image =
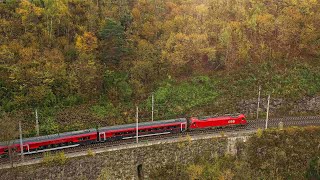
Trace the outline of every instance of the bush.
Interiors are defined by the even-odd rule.
[[[110,177],[110,173],[108,169],[107,168],[103,168],[100,173],[97,179],[97,180],[101,180],[112,179]]]
[[[167,82],[166,84],[160,87],[154,92],[155,108],[158,111],[161,118],[165,118],[176,117],[192,110],[196,108],[210,104],[215,100],[218,95],[218,93],[215,87],[216,82],[212,80],[208,77],[204,77],[196,77],[188,82],[178,83],[174,81]],[[151,109],[151,95],[145,103],[147,109]]]
[[[96,105],[91,107],[91,112],[92,110],[93,114],[99,118],[104,118],[108,116],[109,117],[113,117],[117,115],[118,114],[117,110],[113,105],[112,103],[105,103],[101,105]]]
[[[56,123],[54,118],[52,117],[48,117],[43,119],[42,119],[39,124],[40,124],[40,128],[41,134],[54,134],[59,132],[59,127],[57,123]]]
[[[67,159],[67,158],[64,152],[60,152],[53,155],[52,156],[51,152],[45,152],[43,158],[43,163],[45,163],[47,165],[54,165],[58,164],[62,165],[66,163]]]
[[[192,164],[188,166],[187,169],[189,176],[190,179],[192,180],[201,179],[201,176],[204,170],[204,166],[193,164]]]
[[[256,134],[257,137],[260,138],[261,138],[263,134],[263,130],[260,128],[258,128]]]
[[[43,160],[42,158],[43,163],[45,163],[47,165],[51,164],[53,160],[53,158],[50,152],[45,152],[43,155]]]
[[[309,162],[309,166],[306,173],[306,178],[309,179],[320,179],[320,156],[314,158]]]
[[[87,151],[87,155],[93,157],[95,156],[95,152],[91,149],[89,148]]]
[[[71,95],[67,97],[67,99],[66,97],[62,103],[64,106],[71,106],[78,105],[84,102],[83,101],[83,100],[80,96],[76,95]]]
[[[105,91],[107,92],[109,99],[113,99],[117,101],[129,101],[133,92],[133,91],[129,83],[129,76],[127,72],[117,72],[109,70],[106,70],[104,77]]]

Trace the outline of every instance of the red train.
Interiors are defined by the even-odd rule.
[[[99,128],[100,129],[91,129],[57,134],[23,139],[23,150],[24,154],[31,154],[55,150],[79,146],[94,143],[109,141],[113,141],[125,139],[136,138],[136,124],[125,124],[127,125],[122,125]],[[178,133],[190,130],[194,130],[206,128],[213,128],[231,126],[247,125],[246,117],[242,114],[231,115],[208,117],[198,119],[193,117],[189,119],[183,118],[139,123],[138,130],[139,137],[153,136],[174,133]],[[8,142],[0,143],[0,157],[8,155]],[[14,140],[10,147],[16,152],[21,152],[19,140]]]

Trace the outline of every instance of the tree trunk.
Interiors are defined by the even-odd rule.
[[[50,33],[49,38],[50,36],[50,42],[52,38],[52,31],[53,27],[52,26],[53,22],[51,21],[53,21],[51,16],[50,21]]]

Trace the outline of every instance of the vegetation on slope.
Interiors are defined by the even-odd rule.
[[[319,1],[313,0],[292,1],[288,0],[252,0],[148,1],[144,0],[130,1],[97,0],[93,1],[61,0],[50,1],[46,0],[12,0],[0,4],[0,113],[9,113],[14,120],[17,113],[23,119],[24,129],[29,135],[33,135],[34,109],[39,109],[41,134],[108,125],[126,123],[133,121],[136,105],[140,105],[142,121],[150,118],[150,108],[151,94],[154,93],[156,105],[156,119],[176,117],[185,114],[212,114],[236,111],[236,101],[253,98],[259,84],[263,86],[263,95],[272,92],[273,96],[294,99],[319,94],[320,88],[319,58],[320,54],[320,6]]]
[[[150,179],[186,179],[187,176],[190,179],[258,179],[320,179],[320,151],[319,147],[320,139],[320,127],[307,127],[305,128],[289,128],[282,130],[267,130],[260,134],[258,133],[252,137],[244,144],[238,144],[238,153],[236,156],[226,155],[222,157],[215,156],[215,157],[210,156],[210,153],[199,156],[195,162],[189,165],[183,164],[169,164],[165,167],[161,167],[153,172]]]

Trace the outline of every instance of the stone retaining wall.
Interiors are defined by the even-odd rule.
[[[206,153],[213,157],[222,155],[226,153],[236,153],[234,143],[235,145],[235,137],[222,137],[218,138],[214,138],[197,140],[192,141],[187,138],[181,140],[180,142],[168,144],[161,144],[135,148],[119,150],[97,154],[94,156],[89,156],[67,159],[67,161],[64,165],[59,164],[47,165],[43,163],[34,165],[0,170],[0,179],[4,179],[8,180],[15,179],[94,179],[149,179],[149,173],[158,168],[174,162],[189,163],[193,162],[198,157]]]

